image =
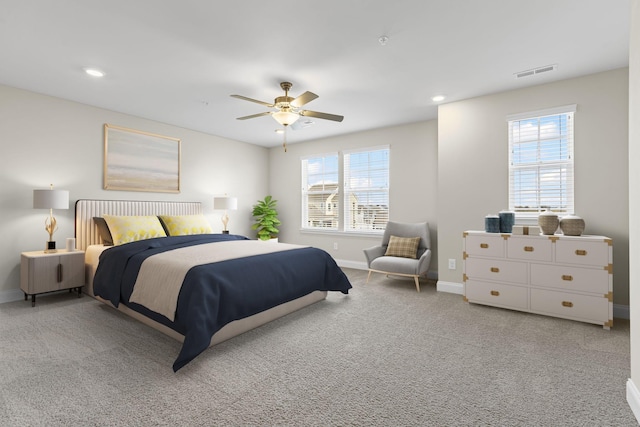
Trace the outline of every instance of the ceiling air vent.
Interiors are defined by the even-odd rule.
[[[557,64],[552,64],[554,65],[551,65],[540,67],[533,69],[522,71],[515,73],[514,75],[516,79],[527,77],[544,73],[556,70],[557,68]]]

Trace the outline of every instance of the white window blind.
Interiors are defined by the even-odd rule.
[[[537,217],[541,211],[548,209],[559,214],[569,214],[574,212],[574,119],[575,105],[555,108],[555,109],[508,116],[509,146],[509,206],[519,218]]]
[[[384,230],[389,218],[389,146],[366,150],[345,152],[343,157],[344,177],[344,205],[345,231],[359,231]]]
[[[339,175],[338,152],[322,155],[302,158],[302,228],[313,229],[330,229],[335,230],[339,229],[340,200],[339,195]]]

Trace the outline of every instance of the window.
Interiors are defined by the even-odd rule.
[[[553,109],[509,116],[508,121],[509,143],[509,207],[520,218],[536,218],[540,212],[547,209],[560,214],[572,214],[574,209],[574,179],[573,175],[574,163],[573,148],[574,144],[573,119],[576,106],[572,105]]]
[[[359,150],[348,151],[341,154],[333,153],[302,158],[302,229],[365,232],[383,232],[389,217],[389,148],[386,146]]]
[[[338,230],[339,224],[339,216],[338,207],[339,199],[338,194],[339,178],[338,153],[332,153],[324,155],[302,159],[302,180],[303,228],[310,228]]]
[[[345,153],[343,162],[344,166],[344,204],[345,230],[351,231],[372,230],[384,230],[389,218],[389,151],[388,146],[380,149],[365,151],[354,151]]]

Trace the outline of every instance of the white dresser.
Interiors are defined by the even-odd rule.
[[[608,330],[613,324],[613,252],[612,239],[602,236],[518,235],[499,233],[487,233],[483,231],[465,231],[463,235],[463,276],[465,301],[475,303],[599,324]]]

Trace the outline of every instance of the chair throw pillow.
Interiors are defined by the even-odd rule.
[[[392,256],[416,259],[417,257],[417,252],[421,237],[405,238],[391,235],[390,237],[388,246],[386,251],[385,256]]]

